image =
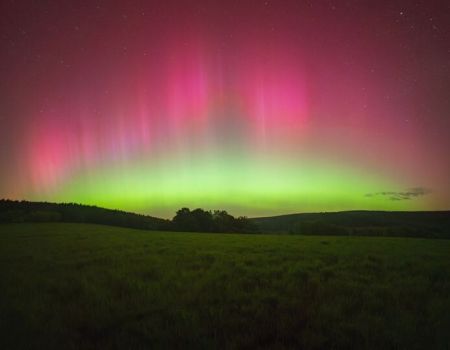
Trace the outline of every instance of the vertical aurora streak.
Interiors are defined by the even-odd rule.
[[[252,216],[293,212],[362,209],[413,210],[449,209],[450,205],[449,118],[450,109],[442,89],[450,87],[445,45],[446,31],[433,42],[434,27],[428,25],[430,14],[402,12],[402,3],[392,2],[387,6],[357,7],[330,7],[329,2],[263,1],[225,2],[219,6],[205,0],[191,5],[169,2],[125,2],[121,5],[68,2],[64,8],[54,4],[47,13],[37,8],[10,4],[2,44],[7,53],[2,61],[2,128],[0,132],[0,196],[21,199],[77,202],[167,216],[182,206],[226,209],[233,213]],[[430,188],[432,193],[405,200],[395,200],[379,193],[405,190],[416,187]],[[411,30],[405,14],[414,18],[423,36]],[[433,26],[445,23],[445,16],[435,10]]]

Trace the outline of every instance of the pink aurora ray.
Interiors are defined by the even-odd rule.
[[[36,116],[40,123],[29,129],[27,163],[31,172],[33,185],[49,189],[75,172],[93,167],[101,163],[122,163],[144,154],[150,157],[158,156],[158,152],[181,152],[193,138],[197,138],[197,145],[204,147],[212,147],[214,142],[208,135],[221,131],[216,129],[224,126],[216,121],[228,113],[238,113],[239,123],[233,128],[242,128],[240,135],[250,147],[261,147],[268,138],[272,143],[280,140],[297,142],[307,116],[306,85],[298,64],[294,64],[294,58],[280,50],[272,51],[259,46],[249,49],[250,45],[240,50],[239,59],[224,61],[223,57],[214,55],[214,50],[194,41],[175,41],[163,54],[160,66],[142,59],[139,77],[125,82],[114,82],[112,88],[105,90],[107,97],[103,97],[104,103],[97,103],[94,108],[87,106],[82,99],[58,106],[52,106],[52,113]],[[78,91],[74,95],[84,95]]]

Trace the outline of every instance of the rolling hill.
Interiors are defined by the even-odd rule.
[[[314,213],[295,214],[267,217],[255,218],[251,219],[262,231],[276,233],[311,234],[356,235],[406,236],[445,238],[450,238],[450,211],[420,212],[359,211],[358,211],[346,211],[342,212]]]

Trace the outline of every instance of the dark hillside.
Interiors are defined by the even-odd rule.
[[[90,206],[73,203],[59,203],[39,202],[0,200],[0,223],[25,222],[62,222],[85,223],[103,224],[115,226],[156,230],[163,230],[167,228],[171,221],[154,217],[116,210],[107,209],[94,206]]]
[[[344,212],[320,213],[311,213],[284,215],[271,217],[253,218],[252,220],[263,232],[271,232],[301,234],[324,234],[349,235],[370,235],[393,236],[408,236],[450,238],[450,211],[422,212],[398,212],[376,211],[348,211]]]

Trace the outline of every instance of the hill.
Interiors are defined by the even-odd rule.
[[[377,211],[346,211],[342,212],[314,213],[295,214],[267,217],[255,218],[251,219],[263,232],[303,234],[312,235],[321,235],[325,234],[338,235],[403,236],[416,237],[443,238],[450,238],[450,211],[420,212],[399,212]]]
[[[23,222],[60,222],[89,223],[109,225],[124,227],[155,230],[160,229],[167,229],[170,221],[150,216],[127,212],[118,210],[114,210],[91,206],[73,203],[59,203],[39,202],[4,200],[4,199],[0,201],[0,223]]]
[[[283,235],[215,234],[155,232],[88,224],[42,223],[0,224],[0,349],[115,349],[202,348],[345,349],[446,349],[450,343],[450,259],[450,240],[365,237],[314,237]]]

